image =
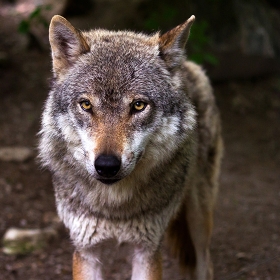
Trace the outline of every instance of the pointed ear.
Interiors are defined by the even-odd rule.
[[[67,70],[77,59],[80,55],[89,51],[90,49],[85,39],[79,30],[75,29],[66,19],[57,15],[52,18],[50,25],[49,32],[49,39],[51,47],[53,63],[53,70],[55,78],[61,79],[65,74]]]
[[[160,36],[159,41],[159,47],[160,53],[164,60],[168,63],[170,67],[175,66],[176,66],[176,62],[180,62],[177,60],[181,59],[186,44],[189,36],[191,27],[195,19],[196,18],[193,14],[187,21],[171,30]]]

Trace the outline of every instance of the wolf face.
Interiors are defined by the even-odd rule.
[[[48,137],[43,137],[41,144],[41,154],[47,153],[45,164],[61,168],[61,164],[53,163],[59,161],[69,162],[74,168],[83,169],[88,177],[94,178],[105,184],[112,184],[126,177],[131,174],[140,160],[144,162],[149,170],[154,166],[168,161],[174,150],[179,148],[184,140],[191,132],[195,124],[195,115],[194,110],[180,84],[176,73],[176,60],[183,59],[183,53],[176,48],[167,48],[162,41],[167,39],[158,35],[148,36],[127,32],[113,32],[102,30],[81,33],[75,29],[67,22],[54,22],[50,29],[50,39],[52,48],[55,82],[46,105],[43,121],[42,134],[48,133]],[[171,50],[178,53],[171,62],[168,56]],[[57,148],[60,144],[60,155],[57,155]]]

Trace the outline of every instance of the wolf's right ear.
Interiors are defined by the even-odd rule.
[[[166,61],[167,65],[171,68],[175,67],[179,65],[180,65],[182,56],[184,53],[184,49],[188,39],[190,32],[191,27],[195,19],[195,15],[192,15],[187,21],[180,25],[167,32],[159,37],[159,48],[161,57]]]
[[[89,51],[90,49],[85,39],[79,30],[75,29],[66,19],[59,15],[55,15],[52,19],[50,24],[49,33],[49,39],[51,47],[53,64],[53,70],[55,78],[62,79],[66,72],[69,67],[77,60],[78,56]]]

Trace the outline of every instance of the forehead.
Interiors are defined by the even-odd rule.
[[[85,36],[92,50],[88,53],[83,55],[78,62],[76,67],[74,76],[79,75],[74,79],[83,87],[85,91],[89,90],[95,92],[101,93],[106,97],[112,96],[134,91],[140,94],[145,94],[153,89],[156,85],[158,79],[162,80],[162,68],[156,36],[150,37],[141,34],[137,34],[126,32],[120,32],[98,31],[87,32]]]
[[[118,75],[131,74],[139,71],[142,70],[143,74],[149,70],[152,70],[156,65],[158,60],[159,48],[154,37],[147,36],[130,32],[114,32],[99,30],[91,32],[88,41],[89,41],[90,51],[84,58],[88,59],[87,63],[98,68],[100,74],[113,74]]]
[[[104,30],[93,30],[93,31],[84,33],[85,38],[90,48],[90,53],[93,55],[98,55],[101,59],[105,58],[109,59],[111,63],[124,61],[127,62],[132,62],[132,60],[143,60],[152,59],[158,55],[159,51],[158,38],[157,34],[153,36],[148,36],[143,34],[139,34],[131,32],[121,32],[123,31],[116,32]]]
[[[116,31],[100,30],[93,30],[88,32],[84,32],[83,34],[92,52],[99,47],[104,48],[109,47],[109,48],[113,47],[119,51],[124,51],[127,53],[130,49],[133,53],[135,50],[144,50],[146,54],[156,55],[158,53],[159,45],[159,33],[151,36],[140,33],[136,33],[127,31],[120,31],[114,32]]]

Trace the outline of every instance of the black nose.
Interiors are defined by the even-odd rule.
[[[108,178],[110,178],[116,175],[120,169],[121,165],[121,162],[116,156],[112,155],[99,155],[95,161],[95,168],[98,174],[103,177]]]

